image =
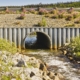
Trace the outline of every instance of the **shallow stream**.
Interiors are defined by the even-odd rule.
[[[60,51],[46,50],[39,49],[35,50],[28,50],[30,49],[26,50],[27,51],[23,54],[25,54],[29,56],[33,56],[40,59],[48,64],[49,68],[49,70],[54,72],[57,73],[61,73],[65,78],[65,80],[80,80],[80,66],[72,63],[68,60],[70,59],[66,59],[68,58],[62,54],[61,53]]]

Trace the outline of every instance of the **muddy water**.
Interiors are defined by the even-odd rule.
[[[75,68],[74,66],[76,66],[76,65],[72,63],[63,55],[62,55],[60,51],[47,50],[43,50],[40,49],[36,50],[26,50],[26,52],[24,54],[31,56],[35,56],[35,57],[40,59],[45,62],[49,65],[49,70],[50,70],[57,73],[58,72],[62,74],[65,78],[65,80],[80,80],[80,66],[79,66]]]

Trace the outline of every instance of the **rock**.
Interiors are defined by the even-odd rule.
[[[63,76],[59,73],[57,74],[60,80],[65,80]]]
[[[3,68],[1,75],[6,75],[10,76],[11,80],[16,80],[16,76],[18,76],[17,79],[18,77],[22,80],[50,80],[59,79],[54,76],[58,76],[58,77],[61,78],[63,77],[59,74],[59,75],[56,74],[56,75],[52,72],[48,71],[47,68],[48,64],[47,66],[45,62],[44,64],[41,60],[34,58],[36,57],[31,57],[23,55],[18,53],[14,54],[11,54],[7,56],[5,52],[5,54],[0,54],[1,56],[1,58],[0,58],[3,64],[0,64],[0,67],[4,67]],[[6,66],[4,66],[5,62],[3,59],[7,59],[6,62]],[[5,72],[5,68],[6,70],[8,68],[7,72]],[[2,80],[1,76],[0,79],[1,80]],[[31,64],[30,65],[30,66],[27,65]],[[35,66],[36,64],[37,66],[38,67]],[[12,66],[13,65],[15,66]]]
[[[47,80],[44,78],[42,78],[42,80]]]
[[[71,43],[65,43],[64,46],[66,46],[70,44]]]
[[[69,57],[70,61],[73,61],[73,57]]]
[[[80,61],[77,61],[78,64],[80,64]]]
[[[33,77],[35,75],[34,72],[31,72],[30,75],[30,77]]]
[[[58,76],[56,75],[54,79],[55,80],[60,80]]]
[[[22,73],[20,76],[21,80],[25,80],[25,75]]]
[[[29,61],[30,60],[34,60],[33,61],[37,59],[34,57],[30,57]]]
[[[44,75],[42,79],[45,80],[51,80],[49,76],[45,75],[45,77]]]
[[[39,60],[38,64],[39,63],[38,65],[40,70],[45,71],[47,71],[47,66],[46,68],[47,65],[40,60]],[[45,65],[46,65],[46,66],[45,67]]]
[[[54,79],[55,76],[54,73],[49,71],[47,74],[51,79]]]
[[[38,76],[33,76],[33,78],[32,76],[30,80],[42,80],[42,78]]]
[[[44,67],[44,66],[41,62],[40,65],[39,69],[43,71]]]
[[[19,60],[17,65],[15,66],[20,67],[26,66],[25,65],[25,64],[23,60],[21,60],[23,59]]]
[[[39,69],[43,71],[47,71],[47,70],[46,66],[42,63],[40,63],[39,68]]]
[[[66,55],[67,53],[67,51],[65,50],[63,50],[63,54]]]

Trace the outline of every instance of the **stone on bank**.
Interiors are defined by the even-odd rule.
[[[52,72],[47,70],[47,65],[46,67],[45,63],[40,60],[35,58],[36,57],[30,57],[22,54],[16,53],[17,54],[12,54],[8,52],[4,51],[2,51],[4,52],[0,51],[0,80],[65,80],[63,76],[59,73],[56,74]]]

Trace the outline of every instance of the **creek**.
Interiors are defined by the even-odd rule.
[[[40,59],[46,63],[48,63],[46,64],[50,67],[48,68],[51,72],[52,71],[56,73],[61,73],[65,78],[65,80],[80,80],[80,66],[78,66],[70,62],[68,58],[59,51],[50,50],[36,49],[32,50],[30,49],[26,49],[26,52],[25,50],[24,54],[29,56],[33,56],[39,59]]]

